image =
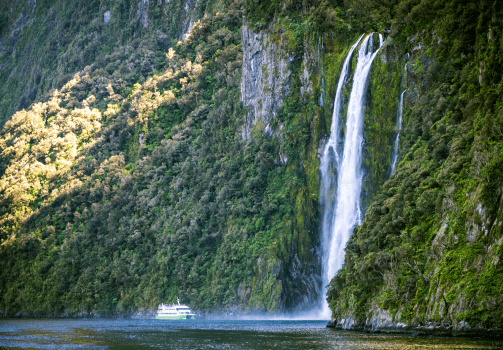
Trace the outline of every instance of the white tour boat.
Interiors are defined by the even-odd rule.
[[[193,319],[195,315],[186,305],[180,304],[179,299],[178,299],[178,304],[167,305],[163,304],[159,305],[156,316],[156,319]]]

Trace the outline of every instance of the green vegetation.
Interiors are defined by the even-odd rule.
[[[124,0],[113,0],[101,1],[95,0],[72,2],[57,0],[34,1],[28,0],[0,0],[0,34],[3,38],[0,50],[0,93],[2,100],[0,107],[0,127],[8,120],[14,112],[28,107],[34,102],[48,99],[53,89],[60,89],[78,71],[89,65],[96,69],[103,68],[110,72],[116,68],[116,60],[121,59],[118,47],[129,45],[136,49],[140,47],[151,50],[151,54],[135,64],[142,64],[141,69],[135,69],[135,76],[130,79],[134,83],[146,78],[163,68],[163,52],[176,43],[187,28],[191,19],[195,21],[206,13],[222,6],[221,2],[206,0],[199,1],[187,12],[179,1],[162,2],[157,6],[149,6],[143,2]],[[124,67],[120,72],[122,79],[130,73],[128,68]],[[104,11],[110,11],[110,22],[104,23]]]
[[[259,122],[254,128],[252,141],[242,140],[240,134],[244,112],[239,101],[242,59],[241,36],[242,14],[241,3],[229,4],[226,12],[206,16],[194,24],[187,39],[164,51],[152,51],[149,37],[116,48],[96,65],[87,66],[73,76],[44,103],[37,103],[17,113],[6,123],[0,136],[1,164],[0,194],[2,198],[0,222],[1,289],[0,310],[8,314],[24,311],[41,313],[106,312],[127,312],[155,307],[160,302],[174,302],[177,296],[198,310],[278,310],[295,306],[291,291],[297,288],[287,275],[293,257],[309,264],[302,270],[309,274],[317,273],[312,248],[317,243],[317,142],[310,135],[310,120],[317,108],[301,91],[300,73],[303,58],[293,60],[291,92],[274,121],[284,126],[283,141],[265,135]],[[301,50],[302,38],[293,38],[289,47],[297,51]],[[281,153],[289,157],[286,163],[279,161]]]

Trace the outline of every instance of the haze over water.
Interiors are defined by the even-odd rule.
[[[180,349],[350,349],[497,349],[503,347],[503,342],[476,339],[460,338],[418,337],[398,335],[392,336],[361,333],[328,329],[325,321],[210,320],[206,319],[186,320],[122,319],[58,319],[16,320],[0,320],[0,349]]]

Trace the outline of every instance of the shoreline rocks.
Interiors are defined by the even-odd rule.
[[[503,339],[503,329],[498,329],[472,328],[467,322],[461,321],[458,325],[429,322],[424,324],[408,324],[401,322],[373,322],[375,319],[369,319],[365,324],[359,323],[351,317],[346,319],[331,319],[327,325],[328,328],[333,328],[339,330],[345,330],[372,333],[395,334],[405,334],[419,336],[438,336],[461,337],[479,337]]]

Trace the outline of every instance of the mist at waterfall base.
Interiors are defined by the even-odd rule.
[[[331,318],[331,311],[326,300],[326,287],[344,262],[344,248],[354,228],[361,223],[362,215],[360,205],[360,200],[363,178],[361,167],[362,159],[363,135],[364,101],[370,69],[373,61],[383,44],[383,37],[379,33],[379,45],[374,52],[374,33],[366,36],[360,44],[362,35],[350,49],[342,67],[335,98],[330,137],[324,148],[320,164],[321,183],[320,194],[320,204],[323,210],[322,225],[322,244],[323,250],[322,269],[323,292],[321,296],[319,318]],[[345,135],[340,135],[341,131],[339,123],[340,113],[343,108],[342,89],[346,83],[349,65],[354,51],[359,46],[356,67],[354,71],[351,91],[347,105]]]

